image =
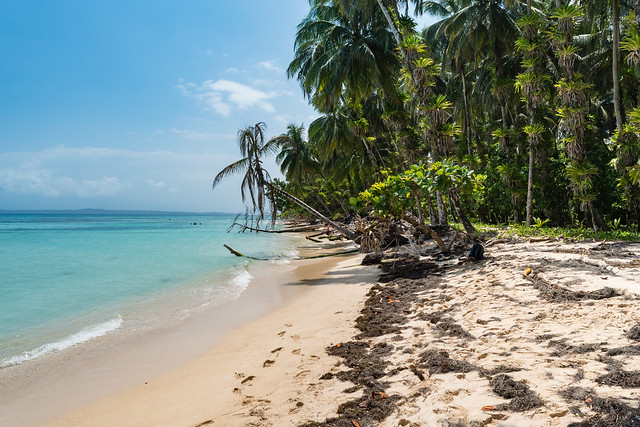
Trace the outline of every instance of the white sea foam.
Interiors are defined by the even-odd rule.
[[[299,254],[297,250],[292,248],[293,249],[282,248],[278,256],[270,261],[272,264],[279,265],[283,265],[290,264],[292,259],[296,259]]]
[[[231,284],[242,291],[244,291],[247,287],[253,277],[246,269],[247,268],[242,267],[232,279]]]
[[[60,351],[104,335],[119,328],[123,322],[122,318],[118,315],[117,317],[106,322],[84,328],[79,332],[69,336],[59,341],[45,344],[33,350],[27,351],[15,356],[9,357],[0,361],[0,368],[16,365],[56,351]]]

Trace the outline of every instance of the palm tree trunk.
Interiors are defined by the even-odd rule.
[[[471,157],[471,136],[470,113],[469,109],[467,92],[466,81],[466,77],[464,71],[464,65],[461,65],[461,72],[463,93],[464,111],[465,134],[467,142],[468,154]]]
[[[313,208],[305,203],[301,200],[282,189],[270,182],[266,182],[267,186],[272,190],[278,193],[292,201],[300,206],[306,210],[319,220],[327,225],[332,227],[344,235],[351,240],[355,240],[358,236],[353,232],[345,227],[335,222],[323,215]]]
[[[415,87],[417,90],[419,87],[419,80],[416,76],[414,72],[414,68],[405,51],[402,47],[402,37],[395,24],[389,12],[381,0],[377,0],[378,5],[383,14],[394,37],[397,43],[397,47],[400,51],[403,59],[404,64],[406,68],[410,73]]]
[[[616,124],[619,134],[621,134],[623,130],[623,118],[621,110],[621,104],[619,80],[618,61],[619,63],[619,0],[612,0],[612,24],[613,28],[612,53],[612,72],[613,80],[614,102],[614,108],[616,119]]]
[[[532,141],[530,141],[529,151],[530,149],[529,158],[528,183],[527,184],[527,194],[526,217],[526,223],[527,227],[530,227],[532,223],[532,209],[533,187],[533,180],[534,158],[534,145]]]
[[[432,226],[438,223],[438,220],[435,209],[434,210],[431,194],[427,192],[425,195],[426,200],[429,212],[430,220],[430,225]]]
[[[454,206],[457,215],[465,230],[467,234],[472,235],[476,233],[476,231],[463,209],[460,202],[458,193],[457,188],[451,187],[449,190],[449,194]]]
[[[535,150],[534,139],[529,137],[529,166],[528,175],[527,190],[526,219],[526,223],[527,227],[530,227],[532,223],[532,210],[533,188],[533,174],[534,166]],[[530,125],[533,126],[535,118],[534,112],[530,110]]]
[[[421,223],[424,223],[424,217],[422,207],[421,199],[419,195],[417,193],[415,197],[416,199],[416,207],[418,215],[418,218]]]
[[[436,193],[436,198],[438,213],[439,221],[439,225],[443,227],[448,227],[447,213],[445,205],[443,200],[442,193],[441,191],[437,190]]]
[[[383,4],[382,0],[377,0],[378,5],[386,19],[389,26],[393,34],[399,49],[402,43],[402,39],[400,33],[396,27],[394,22],[388,11]],[[408,63],[408,59],[406,57],[406,53],[401,50],[405,63]]]

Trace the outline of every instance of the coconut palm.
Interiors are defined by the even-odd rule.
[[[395,80],[393,76],[399,65],[393,50],[391,35],[381,24],[381,19],[378,14],[359,6],[359,2],[343,2],[345,3],[316,0],[312,0],[312,7],[308,15],[298,26],[294,50],[294,57],[288,68],[288,75],[297,79],[306,95],[309,96],[314,106],[324,113],[331,112],[338,103],[346,104],[349,100],[361,98],[380,88],[391,96],[395,93]]]
[[[318,171],[319,164],[317,159],[311,149],[308,142],[304,140],[304,125],[289,124],[287,127],[287,132],[271,139],[270,142],[274,143],[279,147],[280,151],[276,158],[277,163],[281,166],[281,170],[288,182],[299,188],[303,185],[306,177],[313,174]]]
[[[358,237],[355,233],[343,226],[331,220],[301,200],[274,184],[267,170],[263,168],[262,158],[266,155],[275,153],[278,147],[276,140],[272,139],[265,143],[264,135],[266,127],[265,123],[261,122],[243,129],[238,132],[238,143],[242,157],[241,159],[225,167],[215,176],[212,186],[213,190],[227,176],[245,171],[241,186],[242,201],[246,201],[247,191],[250,196],[253,212],[258,222],[264,218],[267,210],[273,223],[275,221],[276,215],[275,193],[278,193],[305,209],[320,221],[334,228],[352,240]]]
[[[225,178],[230,175],[245,171],[241,186],[242,201],[246,202],[248,192],[253,208],[253,213],[258,215],[258,220],[265,218],[265,210],[269,209],[272,218],[275,218],[275,200],[272,193],[265,191],[271,180],[269,173],[263,168],[262,159],[265,155],[272,154],[277,150],[277,144],[270,142],[265,144],[264,132],[267,126],[263,121],[238,131],[238,144],[242,158],[222,169],[215,177],[212,184],[212,190]]]

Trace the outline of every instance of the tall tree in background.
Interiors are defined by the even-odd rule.
[[[582,75],[575,73],[575,62],[579,48],[573,43],[575,24],[583,15],[583,11],[580,7],[573,5],[563,5],[552,13],[551,17],[556,20],[555,32],[551,35],[559,65],[563,71],[563,76],[556,85],[561,104],[557,109],[560,120],[558,127],[559,136],[564,142],[566,151],[571,163],[567,170],[574,196],[579,205],[580,210],[589,215],[593,229],[597,230],[603,226],[601,219],[593,204],[596,197],[594,190],[594,178],[598,173],[598,169],[587,160],[584,138],[586,129],[587,99],[586,91],[592,86],[584,81]]]
[[[213,180],[212,190],[225,178],[234,174],[244,172],[241,188],[242,201],[245,201],[247,192],[249,193],[253,209],[254,218],[258,223],[268,214],[273,222],[276,218],[277,209],[276,205],[275,192],[297,204],[324,223],[334,228],[352,240],[357,237],[354,232],[328,218],[298,198],[274,184],[268,172],[264,169],[262,160],[264,156],[274,153],[278,147],[277,140],[272,139],[265,143],[265,123],[260,122],[252,126],[239,130],[238,135],[238,143],[242,157],[241,159],[227,166],[220,171]]]

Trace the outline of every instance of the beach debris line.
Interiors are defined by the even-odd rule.
[[[492,245],[492,257],[479,263],[456,263],[455,257],[442,255],[413,257],[411,249],[385,251],[378,259],[382,273],[377,284],[370,288],[355,325],[358,330],[352,340],[327,347],[327,353],[340,357],[342,361],[319,379],[349,381],[344,393],[357,396],[339,408],[338,417],[304,426],[348,426],[352,419],[364,425],[378,425],[371,414],[350,412],[371,410],[376,402],[388,401],[375,392],[388,393],[394,403],[384,425],[436,425],[435,418],[441,425],[484,425],[528,419],[532,425],[607,426],[640,426],[640,408],[634,394],[640,387],[640,371],[637,366],[640,349],[640,324],[636,318],[640,298],[631,291],[636,281],[618,275],[612,287],[588,288],[583,285],[603,274],[598,268],[588,268],[570,249],[579,249],[580,245],[566,244],[567,253],[546,259],[538,258],[540,253],[552,247],[554,243],[501,241]],[[626,244],[620,249],[640,251],[638,244]],[[607,393],[600,398],[593,389]],[[637,268],[628,275],[639,274]],[[425,424],[426,418],[435,422]]]
[[[234,221],[230,227],[229,226],[229,231],[235,227],[240,228],[240,232],[252,231],[253,232],[274,233],[278,234],[283,233],[299,233],[304,232],[315,231],[323,226],[318,224],[308,225],[296,227],[288,227],[276,229],[277,228],[269,229],[259,228],[253,227],[247,224],[242,224]]]

